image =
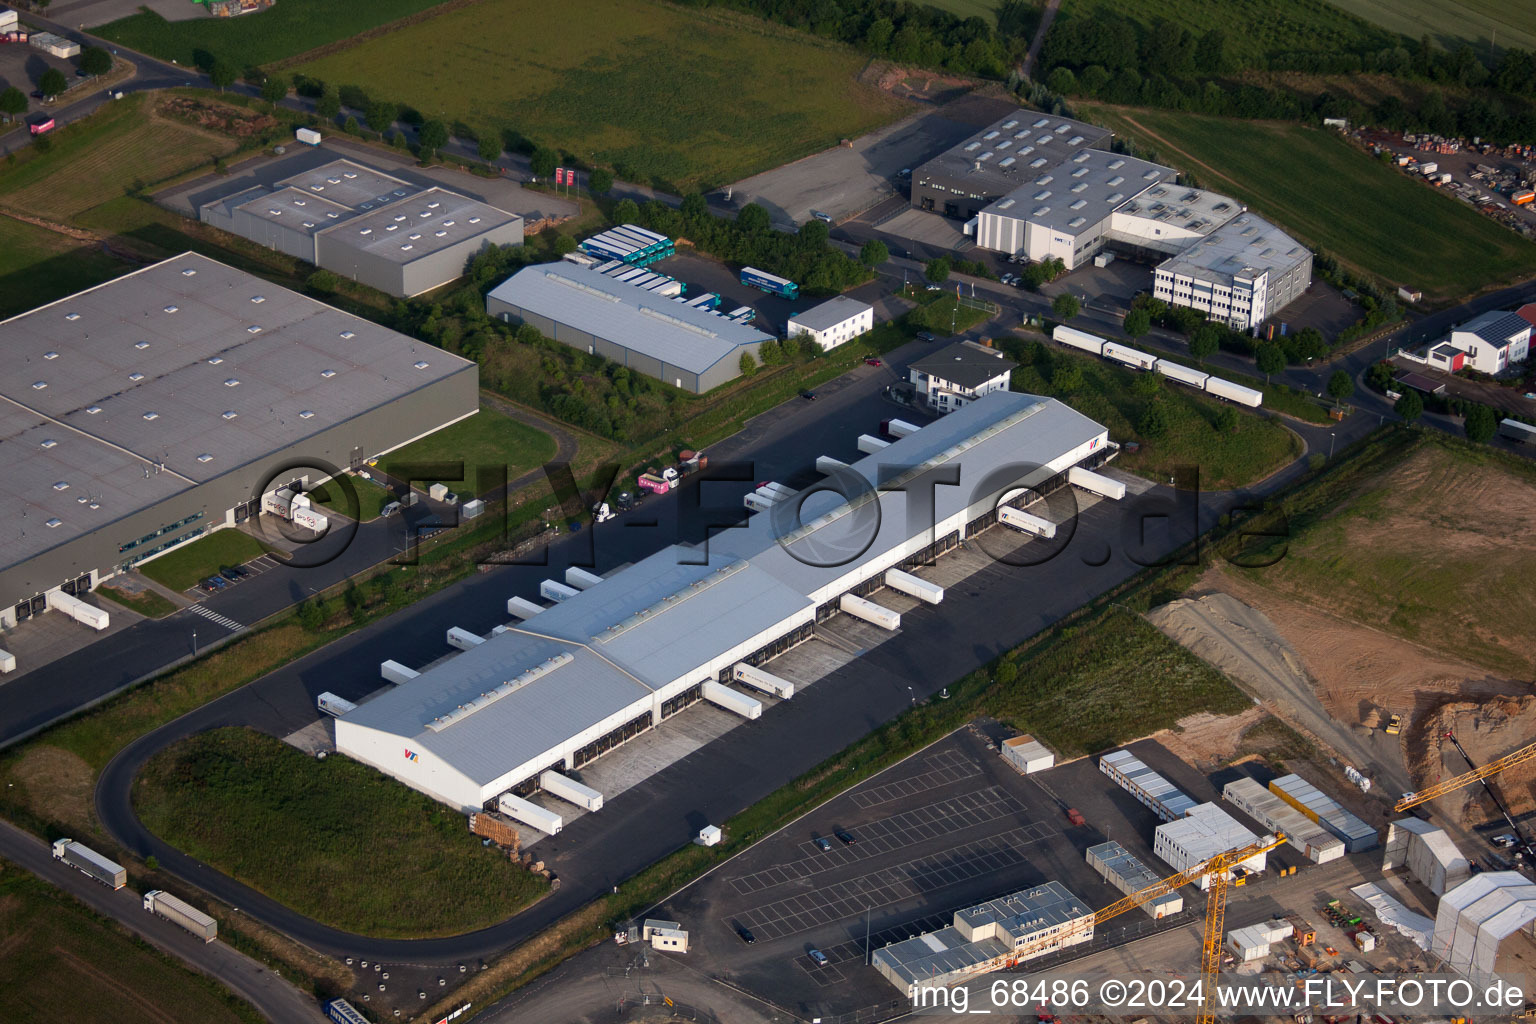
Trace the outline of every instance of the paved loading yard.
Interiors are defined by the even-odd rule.
[[[1093,906],[1107,905],[1120,897],[1085,862],[1086,847],[1114,838],[1159,874],[1170,869],[1151,854],[1152,831],[1160,820],[1100,772],[1093,756],[1025,778],[1003,763],[979,723],[944,740],[800,819],[672,899],[652,915],[678,920],[693,933],[692,965],[797,1013],[842,1013],[891,1001],[898,993],[866,964],[866,921],[870,949],[949,924],[954,910],[1046,880],[1057,880]],[[1232,890],[1233,913],[1258,919],[1275,912],[1275,900],[1289,904],[1289,889],[1307,886],[1308,862],[1286,847],[1271,854],[1271,865],[1303,865],[1295,880],[1271,872],[1256,887]],[[1101,931],[1101,938],[1073,956],[1121,943],[1161,928],[1186,929],[1202,917],[1205,904],[1193,888],[1185,888],[1186,911],[1156,924],[1140,911],[1126,914]],[[1209,780],[1151,740],[1130,745],[1135,755],[1197,799],[1214,801],[1233,770]],[[1082,828],[1067,824],[1064,807],[1080,809],[1088,821]],[[828,965],[816,968],[806,953],[815,947],[828,957]],[[858,839],[850,846],[835,838],[841,828]],[[748,946],[736,932],[747,928],[757,941]],[[832,849],[822,852],[813,840],[826,837]]]

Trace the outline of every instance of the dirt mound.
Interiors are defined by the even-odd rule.
[[[1409,763],[1415,784],[1420,789],[1472,770],[1445,734],[1452,731],[1474,763],[1480,767],[1536,741],[1536,696],[1498,698],[1482,701],[1449,699],[1424,717],[1411,733]],[[1500,818],[1497,808],[1482,786],[1475,783],[1433,801],[1439,811],[1471,828]],[[1505,770],[1490,780],[1516,816],[1536,811],[1536,761]]]
[[[156,103],[155,112],[159,116],[223,135],[242,139],[261,136],[277,127],[278,122],[272,116],[246,109],[184,96],[163,97]]]
[[[1185,762],[1199,769],[1210,771],[1230,762],[1237,753],[1244,734],[1265,717],[1265,710],[1257,705],[1235,715],[1218,715],[1202,711],[1180,719],[1173,730],[1164,730],[1154,734],[1154,738]]]
[[[1272,621],[1262,613],[1227,594],[1217,593],[1194,599],[1180,599],[1149,612],[1147,618],[1158,629],[1225,674],[1261,691],[1277,682],[1286,687],[1310,691],[1311,686],[1302,660]]]

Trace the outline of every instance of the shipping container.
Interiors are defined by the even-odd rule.
[[[1536,443],[1536,427],[1510,418],[1505,418],[1499,424],[1499,434],[1504,438],[1520,443]]]
[[[1056,524],[1042,518],[1009,506],[1004,506],[998,509],[998,522],[1009,528],[1047,539],[1053,539],[1056,533]]]
[[[897,631],[900,627],[900,614],[866,599],[852,594],[843,594],[839,600],[839,607],[843,612],[871,623],[889,631]]]
[[[1106,342],[1103,338],[1062,325],[1054,328],[1052,334],[1053,340],[1060,344],[1090,352],[1095,355],[1103,355],[1103,349]]]
[[[799,285],[786,279],[752,267],[744,267],[740,273],[740,281],[743,285],[756,288],[792,300],[798,299]]]
[[[553,770],[546,770],[539,777],[540,787],[550,794],[592,812],[600,810],[604,802],[603,794]]]
[[[501,813],[519,822],[552,836],[558,834],[563,826],[563,818],[559,814],[509,792],[501,795],[498,801],[498,808]]]
[[[295,133],[295,137],[298,142],[313,146],[319,145],[322,140],[322,136],[320,132],[311,128],[298,128]]]
[[[870,435],[865,434],[858,437],[856,444],[858,450],[866,454],[874,454],[889,446],[890,442]]]
[[[1112,341],[1105,341],[1102,352],[1103,357],[1138,369],[1147,370],[1152,370],[1158,361],[1156,356]]]
[[[603,582],[603,577],[579,567],[571,566],[565,571],[565,583],[580,590],[584,590]]]
[[[1204,390],[1206,382],[1210,375],[1204,372],[1189,368],[1165,359],[1158,359],[1156,363],[1156,370],[1171,380]]]
[[[479,646],[485,642],[484,638],[460,627],[450,627],[446,632],[446,644],[462,651],[467,651]]]
[[[1165,821],[1171,821],[1182,817],[1198,804],[1160,774],[1151,769],[1127,750],[1118,750],[1105,755],[1099,761],[1099,770]]]
[[[1242,386],[1215,376],[1209,376],[1205,383],[1205,390],[1211,394],[1255,409],[1262,404],[1262,392]]]
[[[1083,468],[1074,466],[1069,470],[1068,479],[1070,484],[1112,500],[1121,500],[1126,494],[1125,485],[1121,482]]]
[[[829,456],[818,456],[815,463],[815,467],[818,472],[826,475],[830,475],[837,471],[847,469],[849,464]]]
[[[156,914],[182,927],[207,943],[213,942],[217,936],[217,924],[214,919],[171,894],[160,890],[150,890],[143,895],[143,906],[145,910]]]
[[[903,570],[892,568],[886,571],[884,578],[886,585],[894,590],[909,595],[929,604],[940,604],[944,597],[944,588],[938,584],[923,579]]]
[[[556,602],[561,602],[577,595],[579,591],[560,582],[546,579],[540,583],[540,594],[542,598]]]
[[[508,614],[523,620],[529,619],[543,611],[543,607],[531,601],[517,596],[509,598],[506,605]]]
[[[410,681],[418,677],[421,673],[393,660],[386,660],[380,663],[380,677],[387,681],[399,685]]]
[[[793,698],[795,688],[793,683],[763,669],[740,661],[732,667],[732,677],[734,681],[783,699]]]
[[[905,437],[917,432],[921,428],[906,421],[898,419],[889,419],[882,422],[881,426],[882,432],[897,439]]]
[[[1317,822],[1342,840],[1349,854],[1374,848],[1380,843],[1376,829],[1353,814],[1299,776],[1293,774],[1272,780],[1270,790],[1312,820]]]
[[[1127,896],[1159,882],[1161,878],[1115,840],[1089,847],[1086,853],[1087,863],[1112,886]],[[1175,890],[1142,904],[1141,909],[1156,920],[1183,911],[1183,897]]]
[[[331,692],[323,692],[317,696],[317,706],[318,710],[333,717],[341,717],[355,710],[358,705]]]
[[[712,680],[706,680],[701,685],[701,696],[707,701],[749,720],[761,718],[762,708],[761,702],[749,696]]]
[[[1224,798],[1268,830],[1284,834],[1289,844],[1313,862],[1321,864],[1342,858],[1346,852],[1342,841],[1271,792],[1253,778],[1242,777],[1227,783],[1223,790]]]
[[[126,869],[89,848],[68,838],[61,838],[52,844],[53,857],[84,873],[115,890],[123,887],[126,883]]]

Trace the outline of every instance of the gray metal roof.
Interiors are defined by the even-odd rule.
[[[845,296],[839,295],[791,318],[792,322],[814,331],[825,331],[874,308],[870,304]]]
[[[1074,234],[1082,233],[1105,219],[1122,203],[1160,182],[1172,180],[1177,175],[1172,169],[1133,157],[1095,149],[1085,149],[1069,155],[1066,160],[1040,167],[1029,181],[1015,187],[1008,195],[989,206],[985,212],[1042,225],[1054,230]]]
[[[376,205],[384,205],[421,191],[420,186],[342,157],[276,182],[278,188],[291,187],[349,208],[371,209]]]
[[[273,191],[258,189],[249,190],[222,202],[231,210],[238,209],[250,215],[311,236],[355,216],[355,212],[346,206],[296,187],[288,187]]]
[[[393,201],[389,205],[358,213],[345,223],[335,223],[321,228],[328,242],[334,241],[395,263],[408,263],[521,219],[490,205],[438,187],[434,187]]]
[[[1501,348],[1509,344],[1511,339],[1519,335],[1528,335],[1532,328],[1531,323],[1517,313],[1496,310],[1483,313],[1454,329],[1457,332],[1469,332],[1496,347]]]
[[[723,359],[739,359],[739,349],[771,339],[770,335],[705,310],[695,309],[610,278],[596,270],[563,261],[526,267],[492,290],[488,296],[694,373],[703,373]]]
[[[1276,226],[1255,214],[1245,212],[1216,228],[1205,237],[1158,266],[1157,270],[1230,286],[1235,278],[1251,278],[1265,272],[1281,274],[1309,257],[1308,249]]]
[[[1057,166],[1079,152],[1108,140],[1112,133],[1102,127],[1071,119],[1021,109],[983,129],[920,167],[917,176],[939,174],[952,179],[963,179],[983,194],[1003,194]]]
[[[436,381],[474,367],[472,362],[199,255],[189,252],[0,323],[0,344],[10,357],[0,368],[0,395],[41,424],[58,444],[44,450],[60,467],[58,479],[71,479],[70,499],[87,490],[107,498],[86,522],[106,523],[166,497],[172,479],[184,486],[205,482]],[[9,485],[0,496],[0,520],[32,519],[55,495]],[[82,515],[78,508],[51,532],[28,531],[26,545],[11,547],[17,561],[67,539]],[[38,455],[19,446],[4,462],[13,473]],[[29,436],[27,419],[5,420],[6,437]],[[144,484],[131,481],[130,466],[152,474]]]
[[[930,355],[912,362],[910,367],[937,379],[967,388],[974,388],[1001,375],[1009,374],[1015,365],[1002,351],[967,341],[963,341],[948,346]]]
[[[1163,181],[1150,187],[1135,197],[1123,203],[1113,212],[1169,224],[1180,229],[1200,233],[1208,233],[1244,211],[1246,207],[1238,200],[1203,189],[1178,184],[1174,181]]]

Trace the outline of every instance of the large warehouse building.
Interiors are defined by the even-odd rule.
[[[440,187],[425,188],[347,159],[338,159],[279,181],[273,187],[257,186],[203,205],[198,216],[205,222],[395,296],[410,298],[462,277],[468,260],[483,246],[519,244],[524,240],[521,217]]]
[[[531,793],[545,769],[577,768],[702,698],[729,705],[754,704],[744,693],[723,686],[746,666],[760,666],[811,636],[813,624],[847,609],[891,628],[896,613],[863,600],[887,586],[941,601],[943,592],[917,577],[918,568],[996,521],[997,496],[1022,484],[1044,494],[1068,483],[1119,485],[1090,472],[1114,452],[1105,428],[1053,399],[1001,391],[989,394],[942,419],[835,473],[851,502],[829,489],[810,492],[795,523],[792,499],[709,538],[706,552],[676,544],[544,609],[517,597],[508,603],[526,620],[469,647],[337,719],[336,748],[454,807],[479,811],[505,792]],[[960,486],[913,489],[935,505],[933,513],[908,512],[904,481],[944,465],[960,467]],[[873,491],[883,465],[913,468]],[[932,529],[913,528],[913,521],[937,523]],[[989,493],[970,493],[984,479]],[[989,474],[1010,468],[1006,481]]]
[[[0,323],[0,344],[9,355],[0,382],[7,487],[0,501],[9,530],[0,548],[0,620],[9,626],[49,606],[49,593],[72,593],[222,526],[232,526],[258,513],[262,493],[288,482],[269,478],[298,462],[347,469],[477,411],[478,370],[475,364],[202,256],[187,253]]]
[[[525,267],[487,294],[487,314],[507,322],[532,324],[548,337],[579,350],[604,357],[686,391],[700,394],[739,376],[742,353],[757,359],[761,345],[773,337],[711,310],[685,304],[587,267],[564,261]]]
[[[1103,251],[1159,265],[1154,286],[1156,297],[1206,312],[1210,318],[1240,329],[1253,328],[1301,294],[1311,283],[1312,253],[1273,225],[1250,213],[1238,200],[1178,183],[1175,169],[1109,151],[1111,134],[1103,128],[1064,118],[1021,111],[994,124],[923,165],[913,177],[912,206],[966,221],[979,247],[1035,260],[1060,259],[1068,271],[1081,267]]]

